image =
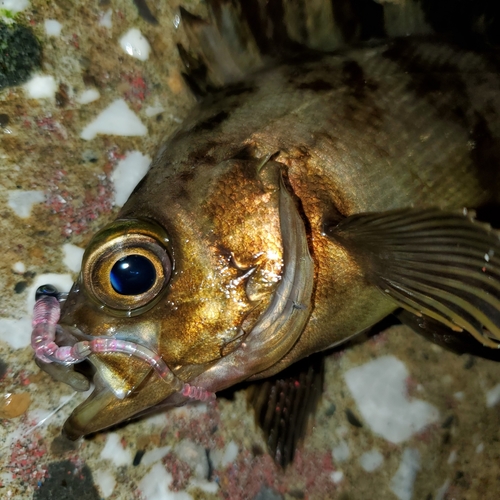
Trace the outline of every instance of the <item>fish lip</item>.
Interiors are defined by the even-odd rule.
[[[145,386],[143,391],[138,392],[131,398],[118,399],[112,391],[104,383],[97,372],[94,378],[95,388],[85,401],[75,408],[64,424],[62,431],[65,436],[74,441],[84,436],[98,432],[123,422],[130,420],[139,416],[144,412],[160,403],[175,394],[179,394],[179,390],[175,385],[159,378],[154,378]]]

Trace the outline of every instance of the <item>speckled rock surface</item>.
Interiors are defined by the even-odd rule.
[[[460,358],[431,344],[399,325],[327,358],[326,390],[314,423],[292,466],[282,473],[265,452],[265,444],[246,407],[244,394],[237,392],[235,399],[174,409],[73,444],[59,437],[62,423],[76,405],[85,398],[37,370],[29,344],[32,291],[48,272],[61,282],[70,284],[77,270],[78,248],[84,248],[94,232],[116,214],[113,171],[131,153],[151,158],[162,138],[174,130],[194,101],[184,85],[175,44],[183,39],[175,2],[150,2],[152,19],[131,0],[74,2],[33,0],[22,14],[43,46],[43,63],[37,87],[43,97],[31,97],[37,90],[13,87],[0,92],[0,236],[1,242],[0,281],[0,498],[24,499],[108,498],[113,499],[342,499],[495,499],[500,487],[500,365],[466,356]],[[147,130],[147,136],[101,135],[85,141],[80,134],[101,112],[119,99]],[[130,56],[120,45],[120,38],[135,27],[152,48],[146,61]],[[372,386],[372,369],[384,380],[384,389]],[[187,1],[182,4],[193,12],[203,13],[203,6]]]

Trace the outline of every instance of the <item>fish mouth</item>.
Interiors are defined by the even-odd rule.
[[[45,284],[36,301],[33,316],[33,328],[31,342],[38,365],[55,378],[68,384],[77,390],[87,389],[90,384],[85,384],[83,375],[73,370],[75,364],[88,360],[97,369],[93,379],[95,388],[89,398],[76,408],[65,424],[63,431],[71,440],[95,432],[128,419],[140,412],[157,404],[176,393],[186,399],[206,400],[214,397],[212,393],[201,387],[193,386],[177,377],[169,368],[157,352],[136,342],[122,340],[114,336],[90,336],[75,327],[59,324],[63,298],[54,292],[54,288]],[[138,378],[140,384],[149,372],[154,371],[156,376],[146,384],[142,383],[140,390],[124,392],[117,391],[121,381],[113,381],[113,376],[106,372],[105,363],[99,359],[104,355],[127,355],[128,363],[132,363],[146,375]]]

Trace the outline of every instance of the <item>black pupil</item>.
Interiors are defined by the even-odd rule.
[[[146,292],[154,285],[156,278],[156,272],[155,268],[149,259],[141,255],[131,254],[117,261],[112,268],[110,274],[110,281],[113,288],[116,292],[122,295],[138,295]]]

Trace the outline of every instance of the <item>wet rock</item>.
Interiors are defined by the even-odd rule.
[[[100,496],[93,482],[92,475],[90,469],[87,465],[77,469],[74,464],[67,460],[51,463],[48,470],[48,477],[39,489],[34,492],[33,500],[65,500],[75,498],[79,500],[100,500]]]

